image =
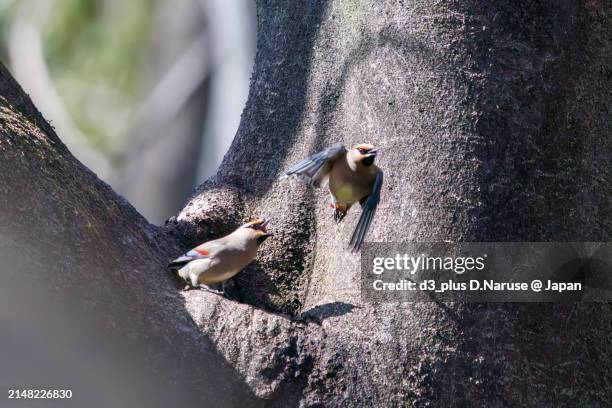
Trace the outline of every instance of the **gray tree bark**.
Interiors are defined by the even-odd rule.
[[[334,224],[328,212],[325,193],[277,178],[286,166],[317,150],[336,143],[372,142],[382,150],[378,164],[386,171],[383,198],[368,239],[375,241],[608,241],[611,233],[611,97],[612,10],[608,2],[549,1],[522,3],[499,1],[307,1],[287,2],[258,0],[258,44],[249,97],[236,138],[217,175],[203,184],[181,212],[162,228],[153,227],[71,156],[6,72],[2,72],[2,231],[16,253],[27,247],[36,280],[45,280],[63,296],[66,291],[129,337],[151,365],[169,364],[171,381],[189,397],[209,401],[215,388],[220,403],[320,406],[582,406],[607,406],[612,399],[611,309],[609,305],[551,304],[443,304],[430,303],[362,304],[359,293],[359,257],[345,250],[360,211],[352,211],[341,225]],[[275,239],[267,241],[256,261],[238,276],[231,291],[239,303],[199,290],[179,294],[177,284],[163,272],[163,264],[182,249],[228,232],[250,217],[274,217]]]

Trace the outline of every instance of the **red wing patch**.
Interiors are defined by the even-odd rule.
[[[209,255],[209,251],[208,251],[204,249],[197,249],[196,247],[195,251],[204,256],[208,256]]]

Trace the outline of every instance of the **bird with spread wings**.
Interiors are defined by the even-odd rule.
[[[353,252],[359,251],[375,214],[379,202],[383,179],[383,171],[373,163],[378,151],[371,144],[358,144],[349,150],[343,146],[336,146],[321,151],[294,165],[283,174],[282,178],[293,176],[315,187],[328,186],[330,192],[334,219],[338,222],[342,220],[353,204],[359,202],[362,207],[362,213],[350,241],[350,246]]]

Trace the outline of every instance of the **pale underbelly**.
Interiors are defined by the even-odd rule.
[[[231,278],[236,275],[240,272],[242,268],[239,269],[221,272],[222,271],[209,270],[200,274],[198,277],[198,281],[207,285],[212,284],[220,283],[225,281]]]
[[[248,265],[253,256],[246,255],[241,251],[237,251],[233,253],[226,254],[227,258],[224,262],[218,262],[201,272],[198,277],[198,282],[206,284],[214,284],[223,282],[231,278],[237,274]]]
[[[362,188],[357,188],[352,186],[345,183],[341,186],[334,185],[330,183],[330,193],[335,197],[336,202],[345,203],[353,203],[358,201],[362,198],[368,194],[367,190]]]
[[[188,271],[187,276],[197,276],[197,281],[207,285],[221,283],[231,278],[237,274],[248,265],[254,256],[256,251],[256,247],[244,249],[243,248],[235,249],[230,248],[225,250],[215,258],[210,258],[194,260],[187,265]]]

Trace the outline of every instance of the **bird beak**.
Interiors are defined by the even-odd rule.
[[[376,157],[378,152],[378,150],[376,149],[372,149],[368,151],[366,155],[368,157]]]
[[[274,234],[267,231],[266,227],[269,223],[271,219],[267,219],[259,226],[258,230],[262,231],[264,233],[257,237],[257,242],[258,244],[262,244],[267,238],[274,236]]]
[[[266,235],[270,236],[274,235],[272,233],[268,233],[266,228],[269,223],[271,220],[271,218],[268,218],[262,223],[259,229],[265,233],[266,233]]]

